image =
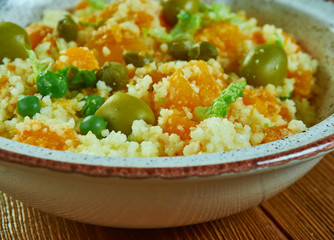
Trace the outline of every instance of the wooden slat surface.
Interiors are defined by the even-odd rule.
[[[106,239],[110,240],[119,239],[139,240],[160,239],[183,239],[187,240],[214,239],[334,239],[334,153],[328,155],[322,161],[303,178],[282,193],[256,207],[232,216],[212,222],[184,227],[164,229],[142,230],[109,228],[79,223],[52,216],[26,206],[3,193],[0,194],[1,217],[0,222],[0,239],[9,240],[16,239],[33,240],[40,239],[63,240],[83,240],[87,239],[98,240]]]

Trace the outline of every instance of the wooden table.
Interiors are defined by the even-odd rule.
[[[121,229],[103,227],[79,223],[52,216],[26,206],[3,193],[0,193],[1,216],[0,223],[0,239],[9,240],[15,239],[30,240],[44,239],[51,240],[89,240],[99,240],[103,239],[114,240],[125,239],[129,240],[154,239],[187,239],[191,240],[204,239],[301,239],[334,239],[334,152],[326,156],[319,164],[300,180],[282,193],[256,207],[235,215],[207,223],[177,228],[145,230]]]

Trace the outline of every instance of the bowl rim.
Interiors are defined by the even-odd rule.
[[[272,167],[285,165],[294,161],[299,162],[305,159],[319,156],[328,152],[334,149],[334,116],[332,115],[326,119],[314,126],[301,133],[296,134],[284,139],[269,143],[253,147],[226,152],[216,153],[208,153],[199,155],[176,157],[144,158],[132,158],[132,162],[144,160],[148,164],[112,165],[113,161],[121,159],[126,160],[131,158],[111,157],[102,157],[64,152],[40,148],[16,142],[0,137],[0,162],[6,162],[31,167],[42,168],[67,173],[76,173],[90,176],[103,177],[144,178],[166,178],[171,179],[191,177],[201,177],[216,176],[221,174],[240,173],[255,170],[266,169]],[[334,19],[326,19],[326,16],[330,16],[330,9],[334,9],[334,3],[323,1],[316,1],[326,13],[318,12],[314,17],[325,21],[329,26],[333,26]],[[176,159],[183,163],[172,166],[155,164],[157,162],[164,161],[168,163]],[[87,163],[83,161],[67,161],[64,156],[75,156],[76,159],[90,159],[91,161]],[[307,0],[302,0],[292,3],[296,5],[307,5]],[[276,0],[281,4],[285,5],[292,2],[289,0]],[[234,160],[227,162],[223,158],[231,158]],[[110,160],[107,165],[104,160]],[[8,145],[16,146],[9,148]],[[204,158],[203,162],[199,161]]]
[[[46,156],[40,157],[16,152],[4,148],[0,144],[0,161],[17,164],[29,167],[43,168],[59,172],[68,173],[74,173],[96,177],[116,177],[133,179],[134,178],[143,179],[150,178],[175,179],[193,177],[210,177],[225,174],[233,174],[246,172],[254,170],[261,170],[284,165],[293,162],[297,163],[303,160],[322,155],[334,150],[334,113],[331,116],[319,123],[303,132],[295,134],[287,138],[253,147],[218,153],[206,153],[201,155],[197,155],[177,157],[137,158],[132,158],[139,160],[161,159],[168,160],[177,158],[181,161],[185,159],[189,161],[193,158],[200,158],[203,156],[219,156],[230,155],[238,151],[242,155],[245,151],[251,150],[249,159],[211,164],[198,165],[186,165],[186,160],[184,165],[178,166],[156,167],[158,166],[118,166],[95,164],[89,164],[64,161],[61,161],[58,155],[63,155],[84,156],[87,158],[108,159],[112,161],[123,157],[104,157],[52,150],[33,146],[17,142],[0,137],[0,143],[6,141],[18,146],[22,146],[33,151],[38,149],[50,156],[54,153],[59,158],[56,160]],[[287,146],[302,136],[299,146],[280,151],[278,146],[284,142]],[[308,135],[312,136],[314,132],[318,133],[317,138],[308,142],[304,138]],[[273,148],[278,151],[272,153]],[[322,132],[318,129],[327,129]],[[262,152],[269,149],[265,154]],[[262,155],[258,156],[259,152]]]

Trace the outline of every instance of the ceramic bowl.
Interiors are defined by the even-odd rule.
[[[155,228],[188,225],[212,220],[236,213],[256,205],[282,191],[301,177],[320,161],[323,156],[334,148],[334,70],[334,3],[316,0],[306,0],[292,1],[288,0],[262,1],[235,0],[226,2],[234,9],[245,9],[249,16],[255,16],[262,22],[272,23],[293,34],[304,48],[312,55],[319,60],[320,66],[318,77],[322,91],[319,108],[319,123],[305,131],[282,140],[254,147],[229,152],[180,157],[144,158],[100,157],[54,151],[27,145],[0,138],[0,189],[8,194],[30,206],[55,215],[82,222],[107,226],[130,228]],[[12,21],[24,25],[37,19],[44,8],[61,6],[66,7],[74,3],[70,1],[23,1],[0,1],[0,20]]]

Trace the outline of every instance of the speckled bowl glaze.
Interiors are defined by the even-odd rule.
[[[133,228],[155,228],[188,225],[218,219],[254,206],[278,193],[299,179],[321,160],[323,156],[334,148],[334,68],[334,3],[317,0],[301,0],[297,1],[285,0],[224,1],[236,10],[245,9],[249,16],[255,16],[262,22],[272,23],[293,34],[304,48],[320,61],[320,69],[318,74],[319,84],[322,90],[319,100],[319,123],[306,131],[278,141],[251,148],[228,152],[184,157],[142,158],[119,158],[91,156],[54,151],[27,145],[0,138],[0,189],[26,204],[46,212],[77,221],[107,226]],[[24,25],[39,18],[43,9],[47,7],[56,8],[60,6],[66,8],[75,2],[57,0],[35,1],[28,0],[6,1],[0,0],[0,20],[12,21]]]

